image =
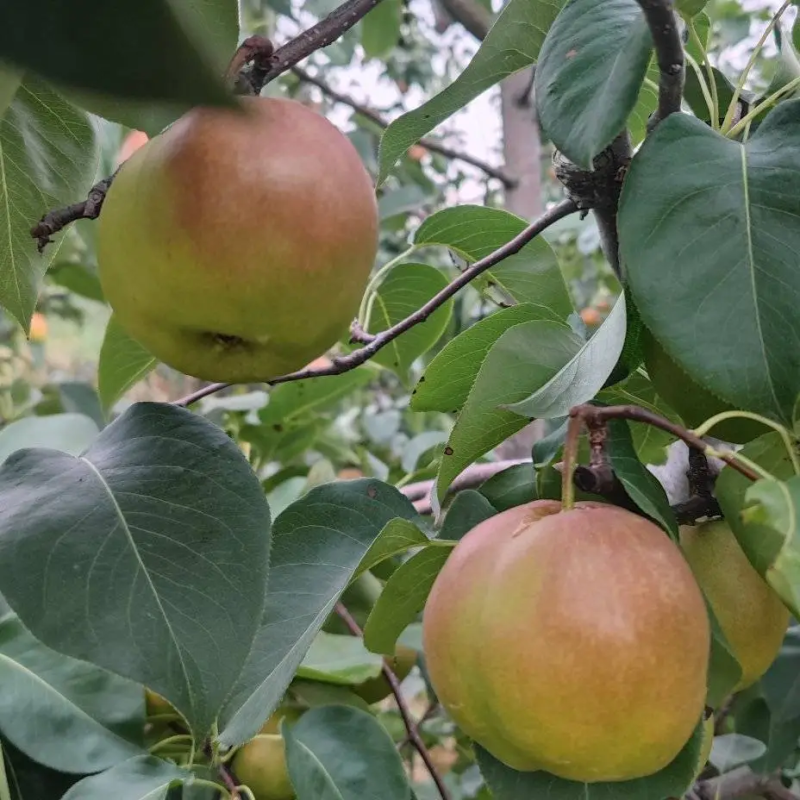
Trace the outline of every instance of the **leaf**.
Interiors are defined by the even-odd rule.
[[[550,29],[542,46],[534,82],[537,116],[543,132],[568,159],[586,170],[592,170],[594,158],[624,129],[627,118],[636,106],[639,90],[645,76],[653,47],[652,37],[644,15],[636,0],[568,0]]]
[[[761,689],[774,719],[779,722],[800,718],[800,625],[795,625],[788,630],[780,651],[776,659],[761,680]]]
[[[158,361],[136,341],[130,337],[117,321],[113,313],[108,322],[99,358],[98,371],[98,391],[103,409],[107,412],[111,409],[127,390],[144,378],[157,366]]]
[[[626,328],[625,297],[621,293],[613,308],[598,330],[564,366],[543,386],[526,399],[507,406],[508,410],[525,417],[550,419],[565,416],[572,407],[593,399],[613,370],[622,352]]]
[[[0,21],[0,58],[31,70],[52,81],[116,96],[155,101],[175,101],[187,106],[229,104],[228,95],[210,60],[208,51],[185,23],[186,17],[165,0],[139,0],[135,6],[102,3],[64,4],[56,0],[37,0],[36,2],[6,6]],[[142,42],[151,42],[148,58],[141,59]],[[32,40],[40,43],[39,47],[29,47]],[[129,68],[134,63],[138,64],[136,71]]]
[[[535,469],[533,463],[523,463],[508,468],[496,474],[483,483],[479,490],[481,494],[485,496],[497,511],[501,512],[509,508],[533,501],[537,498]]]
[[[13,99],[15,94],[21,83],[23,76],[21,72],[0,64],[0,118],[1,118]]]
[[[62,800],[107,800],[110,796],[117,800],[166,800],[169,789],[174,786],[179,786],[191,779],[191,773],[178,767],[171,763],[152,756],[141,756],[122,763],[104,772],[88,777],[76,784],[63,796]]]
[[[789,101],[776,108],[744,145],[721,136],[698,120],[677,113],[662,122],[634,157],[623,187],[619,213],[620,246],[626,274],[642,319],[667,352],[694,379],[735,406],[789,422],[800,388],[800,317],[795,313],[800,297],[800,279],[795,254],[800,248],[800,219],[796,214],[800,196],[796,175],[800,167],[800,149],[794,136],[800,116],[800,101]],[[691,168],[676,170],[674,164],[692,164]]]
[[[554,321],[559,321],[546,307],[523,303],[497,312],[479,321],[447,343],[429,364],[424,375],[412,392],[411,407],[414,411],[434,411],[449,412],[460,409],[466,401],[480,366],[493,346],[504,333],[516,324],[544,319]]]
[[[70,291],[98,302],[105,302],[101,284],[95,270],[82,264],[69,261],[60,261],[53,264],[47,272],[47,277],[51,282],[63,287]]]
[[[609,420],[608,427],[607,454],[613,471],[624,487],[626,492],[641,510],[650,517],[676,540],[678,536],[678,525],[674,514],[671,509],[665,490],[656,478],[636,456],[631,437],[629,425],[625,420]]]
[[[68,413],[77,413],[90,418],[99,429],[105,427],[106,424],[97,393],[93,386],[79,381],[66,381],[58,384],[58,394],[63,410]],[[84,447],[88,446],[88,442]]]
[[[785,481],[763,479],[756,482],[746,491],[745,498],[747,506],[742,513],[746,522],[750,521],[769,528],[772,547],[780,546],[764,577],[796,618],[800,618],[800,474]]]
[[[704,592],[704,597],[709,618],[711,633],[711,644],[707,683],[706,705],[716,709],[720,708],[730,696],[742,677],[742,669],[709,601]]]
[[[464,70],[452,84],[420,107],[399,117],[388,127],[381,140],[379,155],[380,171],[377,182],[380,187],[396,162],[413,144],[485,91],[509,75],[528,66],[536,61],[547,31],[561,8],[562,0],[538,0],[532,3],[527,0],[509,0],[482,43],[478,51]]]
[[[365,800],[370,797],[385,800],[410,800],[411,792],[401,759],[390,736],[379,722],[368,712],[345,706],[327,706],[307,711],[296,724],[284,728],[288,771],[298,800]]]
[[[473,490],[465,490],[457,494],[446,514],[439,536],[439,540],[458,541],[475,526],[498,513],[492,504],[480,492]]]
[[[566,325],[548,321],[533,321],[513,326],[499,338],[482,364],[466,402],[450,434],[438,472],[436,490],[440,503],[453,479],[467,466],[480,456],[526,425],[530,421],[502,407],[524,398],[546,383],[578,352],[583,342]]]
[[[313,641],[296,673],[296,677],[344,685],[357,685],[381,674],[383,661],[381,657],[368,651],[360,637],[328,633],[320,631]]]
[[[399,40],[403,9],[401,0],[385,0],[372,9],[362,20],[361,43],[367,58],[383,58],[389,55]]]
[[[552,318],[563,320],[574,310],[558,261],[553,250],[542,237],[536,237],[516,253],[486,272],[471,285],[484,291],[500,291],[518,303],[533,303],[548,309]],[[490,254],[522,232],[529,224],[521,218],[500,209],[469,205],[463,205],[444,209],[428,217],[417,230],[414,237],[414,247],[440,245],[448,248],[469,262],[474,262]]]
[[[286,509],[274,522],[270,552],[269,579],[264,616],[247,662],[221,716],[219,740],[223,746],[235,746],[252,738],[277,706],[309,647],[373,543],[387,524],[395,518],[416,519],[417,515],[412,504],[396,489],[374,479],[362,479],[318,486]]]
[[[260,622],[264,597],[269,536],[269,514],[259,482],[235,444],[221,429],[181,408],[163,404],[138,403],[107,427],[80,459],[54,450],[23,450],[11,455],[0,469],[0,590],[32,634],[54,650],[98,665],[143,684],[165,697],[184,715],[198,739],[208,731],[241,670]]]
[[[24,80],[0,122],[0,303],[26,330],[37,300],[40,284],[48,265],[57,253],[58,247],[51,244],[41,255],[37,250],[37,244],[30,234],[31,227],[47,212],[84,199],[94,179],[98,161],[98,146],[95,131],[85,114],[72,107],[39,80],[31,77]],[[7,27],[0,18],[0,53]],[[42,42],[42,32],[38,26],[33,41]],[[39,52],[41,47],[30,48],[28,39],[24,47],[31,52]],[[25,8],[27,13],[36,6],[25,4],[13,8]]]
[[[402,469],[408,474],[413,472],[421,466],[423,467],[441,451],[441,446],[447,439],[447,433],[441,429],[431,431],[425,431],[413,437],[404,447],[401,464]],[[427,454],[427,458],[420,464],[420,460]]]
[[[4,690],[0,696],[0,732],[16,746],[45,766],[64,772],[88,773],[104,770],[143,751],[133,742],[144,723],[144,699],[141,686],[124,680],[91,665],[58,654],[41,644],[28,633],[15,616],[5,616],[0,622],[0,677]]]
[[[384,192],[378,200],[379,216],[381,220],[388,220],[400,215],[416,211],[424,204],[428,196],[424,190],[417,184],[409,184]],[[382,1],[375,9],[379,9],[387,5],[386,0]]]
[[[715,736],[709,761],[721,774],[729,772],[739,766],[757,760],[766,752],[767,748],[765,744],[755,739],[736,733],[729,733]]]
[[[707,123],[711,123],[711,115],[696,72],[692,69],[688,69],[686,75],[686,84],[684,90],[684,96],[692,111],[699,119]],[[727,77],[716,67],[711,67],[711,72],[717,91],[719,114],[718,125],[723,121],[728,107],[733,99],[735,87]],[[709,85],[708,66],[704,63],[700,65],[704,82]]]
[[[398,638],[406,627],[415,620],[424,607],[429,593],[438,574],[451,552],[452,547],[431,545],[422,550],[401,565],[390,577],[371,612],[364,630],[364,643],[370,651],[387,655],[394,655]]]
[[[531,772],[516,772],[493,757],[479,745],[475,747],[478,764],[495,800],[520,800],[524,798],[546,798],[550,800],[640,800],[647,798],[662,800],[671,797],[682,797],[692,784],[699,764],[703,722],[696,727],[691,738],[672,762],[660,772],[643,778],[621,782],[582,783],[565,780],[543,771]]]
[[[43,447],[59,450],[72,455],[78,455],[90,446],[99,433],[98,425],[86,415],[74,413],[64,413],[40,417],[27,417],[8,424],[0,433],[0,462],[5,461],[12,453],[24,448]]]
[[[407,519],[397,518],[388,522],[369,548],[360,563],[353,579],[385,560],[405,552],[413,547],[426,546],[430,541],[427,535],[414,523]]]
[[[417,311],[448,284],[447,278],[442,271],[429,265],[404,263],[397,265],[383,278],[373,299],[367,328],[374,333],[383,331]],[[452,312],[453,300],[448,300],[428,317],[423,323],[415,326],[395,339],[375,355],[373,360],[404,377],[415,360],[434,346],[447,328]]]
[[[82,776],[73,774],[67,774],[49,769],[33,760],[6,740],[0,740],[0,745],[7,779],[11,789],[10,800],[42,800],[42,798],[62,798],[71,786],[81,780]]]

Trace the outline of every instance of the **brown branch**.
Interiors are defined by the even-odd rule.
[[[265,383],[273,386],[278,384],[345,373],[365,363],[384,347],[411,328],[422,323],[448,300],[482,273],[518,252],[534,238],[556,222],[577,210],[576,204],[570,199],[561,202],[546,212],[537,220],[504,245],[473,264],[415,312],[389,328],[377,334],[370,342],[346,355],[334,358],[330,366],[319,368],[307,368],[281,376],[265,379]],[[186,406],[208,395],[225,388],[227,384],[213,384],[175,402],[179,406]]]
[[[93,220],[98,218],[108,190],[117,172],[94,185],[89,191],[86,200],[71,205],[64,208],[53,210],[44,215],[37,224],[32,227],[30,231],[32,238],[38,239],[38,249],[40,253],[52,241],[51,237],[70,224],[81,219]]]
[[[241,795],[238,789],[238,783],[229,766],[223,763],[219,765],[218,772],[224,784],[229,791],[231,800],[240,800]]]
[[[451,800],[450,795],[423,741],[400,688],[400,683],[395,673],[384,660],[382,668],[382,672],[390,687],[407,732],[410,741],[421,757],[436,786],[442,800]],[[363,637],[363,631],[342,602],[336,604],[336,612],[354,636]]]
[[[334,89],[322,79],[307,72],[303,69],[298,67],[293,67],[292,72],[301,80],[317,87],[324,95],[337,102],[350,107],[358,114],[369,120],[382,129],[387,128],[389,124],[380,114],[350,97]],[[419,139],[419,144],[430,151],[438,153],[448,158],[462,161],[481,170],[489,176],[498,179],[507,188],[512,188],[518,183],[499,168],[493,166],[478,158],[449,147],[429,138]]]
[[[747,795],[757,794],[768,800],[797,800],[797,796],[784,786],[777,776],[763,776],[755,773],[747,767],[741,767],[723,775],[698,782],[693,789],[693,795],[700,800],[730,800]]]
[[[674,9],[673,0],[637,0],[644,14],[652,35],[660,73],[658,110],[647,125],[650,130],[672,113],[680,112],[685,74],[685,62],[677,14]]]
[[[531,464],[530,459],[510,459],[493,462],[474,464],[463,471],[452,483],[448,489],[448,493],[453,493],[478,486],[490,478],[508,468],[522,464]],[[432,479],[408,484],[399,490],[411,501],[422,501],[429,495],[435,483]]]

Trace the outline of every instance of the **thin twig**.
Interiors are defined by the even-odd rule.
[[[399,681],[396,675],[384,660],[382,671],[390,687],[411,743],[420,755],[436,786],[442,800],[450,800],[450,795],[425,745],[420,736],[416,725],[401,690]],[[336,612],[354,636],[363,637],[363,631],[347,609],[342,603],[337,603]]]
[[[231,797],[231,800],[238,800],[241,796],[238,788],[238,784],[227,765],[223,763],[219,765],[219,774],[223,782],[230,793]]]
[[[318,368],[307,368],[281,376],[265,379],[265,383],[273,386],[278,384],[345,373],[365,363],[384,347],[411,328],[422,323],[449,299],[481,274],[519,251],[538,235],[556,222],[578,210],[574,201],[567,199],[545,212],[541,217],[504,245],[473,264],[415,312],[391,327],[377,334],[370,342],[346,355],[334,358],[330,366]],[[227,384],[214,384],[174,402],[179,406],[186,406],[208,395],[225,388]]]
[[[480,485],[498,473],[517,465],[524,464],[533,464],[529,459],[510,459],[493,462],[474,464],[463,471],[452,483],[448,491],[453,493]],[[408,484],[399,490],[411,501],[420,501],[428,497],[434,485],[435,480],[427,480]]]
[[[320,89],[324,95],[335,101],[348,106],[360,115],[369,120],[382,129],[387,128],[389,124],[383,117],[372,109],[356,101],[352,98],[334,89],[322,79],[309,73],[300,67],[293,67],[292,71],[299,79]],[[448,158],[463,161],[481,170],[489,176],[497,179],[507,188],[513,188],[517,185],[517,181],[508,175],[501,169],[493,166],[478,158],[449,147],[429,138],[424,138],[418,141],[420,145],[430,151],[438,153]]]
[[[660,72],[658,109],[648,126],[651,130],[669,115],[680,111],[685,74],[685,61],[677,15],[674,9],[673,0],[637,0],[644,14],[652,35]]]
[[[413,724],[414,730],[418,732],[421,725],[425,722],[436,712],[439,707],[439,703],[435,701],[430,703],[418,721]],[[397,745],[397,749],[400,750],[409,744],[412,744],[411,735],[407,734]]]

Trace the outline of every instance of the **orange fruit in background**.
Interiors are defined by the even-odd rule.
[[[135,130],[126,135],[123,141],[117,156],[117,167],[123,163],[145,144],[149,141],[148,135],[142,131]]]
[[[48,323],[46,318],[41,312],[34,312],[31,319],[29,335],[29,340],[32,342],[42,342],[46,338],[48,331]]]
[[[595,326],[600,324],[602,320],[601,315],[598,310],[592,307],[587,307],[580,312],[581,320],[588,326]]]
[[[419,162],[426,156],[428,152],[426,147],[416,144],[409,148],[408,155],[411,160]]]

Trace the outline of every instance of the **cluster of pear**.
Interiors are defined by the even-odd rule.
[[[378,213],[373,183],[351,141],[324,117],[295,101],[276,98],[247,98],[238,109],[195,108],[156,137],[137,146],[115,176],[100,213],[97,248],[100,282],[120,326],[158,359],[183,373],[209,381],[234,382],[260,381],[302,368],[342,338],[356,312],[377,252]]]
[[[500,761],[519,771],[544,770],[561,778],[590,783],[624,781],[652,775],[669,765],[689,741],[704,716],[711,645],[708,601],[743,671],[737,690],[756,682],[777,656],[789,619],[788,610],[750,564],[724,520],[682,529],[678,545],[651,521],[621,508],[585,501],[566,511],[558,501],[540,500],[500,513],[477,526],[458,543],[434,584],[424,612],[423,635],[427,671],[441,703],[464,732]],[[713,740],[712,721],[706,721],[703,764]]]

